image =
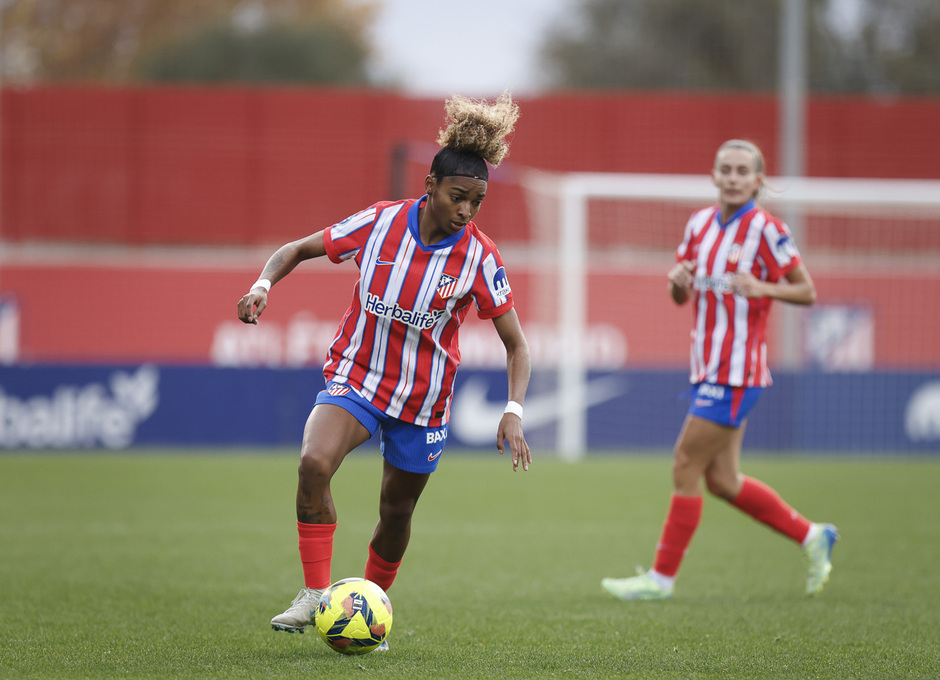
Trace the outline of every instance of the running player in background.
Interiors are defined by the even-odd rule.
[[[364,576],[386,590],[393,584],[409,541],[414,508],[431,474],[437,467],[446,444],[454,378],[459,361],[458,329],[474,302],[480,318],[491,319],[507,353],[508,403],[494,436],[499,454],[509,445],[513,468],[527,470],[532,458],[522,429],[523,404],[530,376],[530,354],[514,306],[513,297],[497,247],[473,222],[487,191],[488,163],[495,168],[509,151],[507,141],[520,112],[507,92],[493,103],[456,97],[446,101],[447,124],[438,137],[441,148],[432,161],[422,198],[378,203],[326,229],[279,248],[266,263],[258,281],[238,303],[238,317],[247,324],[257,324],[268,303],[268,290],[304,260],[325,256],[335,263],[354,260],[360,271],[353,299],[339,326],[324,366],[326,389],[320,393],[306,423],[302,445],[296,501],[297,530],[305,586],[286,611],[270,620],[273,628],[294,633],[313,623],[314,610],[322,590],[329,586],[337,514],[329,484],[346,456],[380,429],[384,464],[379,501],[379,519],[369,546]]]
[[[816,299],[815,287],[784,223],[755,204],[765,179],[763,154],[752,142],[730,139],[718,149],[712,176],[719,193],[719,204],[693,213],[676,254],[677,263],[668,273],[669,292],[674,302],[681,305],[692,299],[694,315],[691,354],[691,405],[674,449],[673,478],[674,491],[656,551],[652,569],[629,578],[603,578],[602,587],[620,600],[671,598],[679,567],[700,521],[703,504],[703,478],[708,491],[802,546],[809,567],[805,594],[817,595],[830,577],[832,548],[839,534],[833,525],[812,523],[786,504],[771,487],[740,472],[740,456],[747,416],[763,389],[771,384],[764,333],[772,299],[800,305],[812,305]]]

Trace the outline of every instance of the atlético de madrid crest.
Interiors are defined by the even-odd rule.
[[[437,288],[437,292],[443,299],[447,299],[455,293],[458,279],[446,274],[442,274]]]

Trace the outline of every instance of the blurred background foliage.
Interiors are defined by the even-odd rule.
[[[2,11],[2,41],[3,75],[5,82],[70,81],[121,83],[140,81],[247,82],[257,81],[315,83],[369,84],[366,69],[370,56],[366,34],[371,18],[371,6],[328,0],[5,0]]]
[[[781,0],[584,0],[577,15],[554,27],[545,37],[541,50],[555,86],[563,88],[691,89],[774,90],[777,81],[780,13]],[[808,88],[813,91],[849,93],[940,93],[940,0],[806,0]]]
[[[76,81],[111,83],[167,81],[218,82],[274,82],[376,86],[369,33],[379,0],[0,0],[2,75],[5,82]],[[776,88],[781,0],[580,0],[542,39],[539,54],[547,72],[548,89],[684,89],[770,91]],[[815,92],[889,94],[940,94],[940,0],[806,0],[808,87]],[[485,21],[498,19],[468,17],[471,39],[467,49],[485,49]],[[446,68],[446,54],[429,68]]]

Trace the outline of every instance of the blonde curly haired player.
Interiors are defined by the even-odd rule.
[[[507,136],[512,133],[520,111],[507,92],[492,103],[455,96],[445,102],[446,122],[420,198],[376,203],[323,230],[282,246],[267,260],[258,280],[237,303],[238,319],[256,325],[267,306],[270,288],[305,260],[326,256],[336,264],[353,259],[360,271],[353,298],[329,350],[323,370],[326,386],[316,399],[303,433],[296,501],[297,526],[304,586],[286,611],[270,620],[273,629],[301,633],[313,620],[319,596],[329,585],[337,515],[329,485],[346,455],[379,432],[384,467],[379,500],[379,520],[369,544],[364,576],[387,591],[394,581],[408,544],[414,507],[445,449],[454,379],[459,359],[457,331],[473,304],[479,317],[491,320],[507,354],[508,404],[494,434],[499,454],[509,445],[513,470],[528,470],[532,457],[522,429],[523,404],[530,376],[530,352],[514,308],[512,291],[497,247],[473,222],[486,196],[489,166],[497,166],[509,152]]]

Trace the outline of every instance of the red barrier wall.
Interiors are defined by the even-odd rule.
[[[136,255],[134,261],[110,261],[93,252],[87,260],[20,260],[0,252],[0,313],[11,299],[16,307],[18,354],[21,361],[147,361],[231,364],[318,365],[350,294],[355,268],[316,263],[277,287],[276,303],[260,328],[244,328],[234,319],[235,304],[274,246],[315,231],[393,193],[392,156],[397,145],[410,142],[410,162],[405,167],[403,193],[417,196],[443,117],[442,102],[371,91],[274,88],[67,88],[3,89],[0,122],[0,241],[19,242],[209,245],[202,262]],[[520,101],[522,112],[508,162],[493,174],[493,188],[477,221],[500,245],[529,239],[529,222],[520,189],[509,182],[514,165],[550,170],[685,173],[706,172],[718,143],[730,137],[749,137],[765,148],[771,175],[776,173],[777,106],[771,96],[622,93],[557,95]],[[809,106],[808,174],[819,176],[938,178],[940,99],[877,101],[853,98],[815,98]],[[609,365],[675,366],[686,363],[690,310],[672,308],[664,294],[664,265],[616,272],[593,269],[589,286],[590,352]],[[874,367],[940,367],[940,315],[925,313],[918,301],[940,299],[940,284],[934,270],[823,270],[811,264],[822,304],[870,309],[874,331]],[[507,265],[535,356],[558,356],[554,328],[539,325],[544,302],[554,293],[552,272]],[[499,343],[488,327],[462,330],[468,362],[499,364]],[[213,258],[213,247],[265,245],[255,259],[237,264]],[[905,248],[936,249],[937,230],[925,227]],[[677,242],[681,220],[667,239],[667,250]]]
[[[394,147],[403,142],[421,142],[420,172],[408,174],[405,195],[421,194],[421,178],[443,119],[443,103],[368,90],[261,88],[149,88],[44,87],[2,90],[2,210],[2,238],[10,241],[55,240],[141,244],[276,244],[329,225],[376,200],[392,198],[391,160]],[[777,105],[773,97],[753,95],[620,93],[555,95],[520,101],[522,111],[508,163],[550,170],[679,173],[706,172],[718,143],[730,137],[750,137],[766,150],[770,174],[776,173]],[[812,176],[940,178],[940,143],[934,129],[940,117],[940,99],[876,101],[858,98],[815,98],[809,104],[807,165]],[[527,225],[517,187],[492,193],[478,222],[499,242],[526,236]]]
[[[136,262],[108,265],[21,264],[2,269],[3,297],[16,300],[20,318],[19,355],[22,362],[155,362],[229,365],[320,366],[351,295],[356,276],[355,264],[305,263],[271,292],[271,304],[258,327],[247,327],[236,319],[235,305],[262,265],[261,260],[224,269]],[[621,366],[673,367],[687,365],[692,314],[688,306],[676,307],[666,294],[665,271],[657,265],[629,271],[593,271],[589,278],[587,361],[609,368]],[[858,305],[870,307],[875,331],[873,364],[879,368],[940,368],[940,315],[923,313],[922,300],[940,299],[940,280],[931,272],[884,273],[876,276],[840,271],[816,271],[819,305]],[[557,328],[540,323],[546,274],[509,265],[508,269],[519,312],[537,364],[558,358]],[[461,332],[461,345],[467,365],[504,366],[505,354],[490,323],[477,320],[472,312]],[[772,315],[770,334],[771,366],[780,366],[781,348],[774,330],[781,312],[779,304]]]

